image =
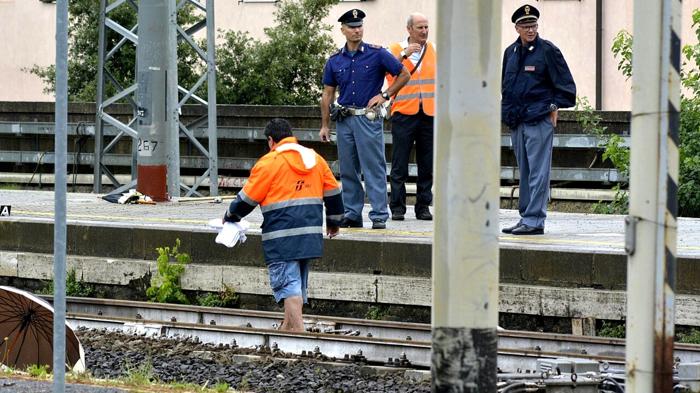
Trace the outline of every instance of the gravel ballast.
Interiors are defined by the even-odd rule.
[[[180,340],[155,338],[101,330],[83,330],[76,332],[84,348],[87,368],[93,377],[111,379],[139,376],[146,376],[165,383],[180,382],[211,386],[223,382],[237,390],[257,392],[431,392],[430,381],[419,381],[405,376],[405,370],[376,369],[354,364],[338,366],[314,359],[292,359],[284,355],[274,356],[251,349],[233,348],[228,345],[202,344],[195,339],[185,338]]]

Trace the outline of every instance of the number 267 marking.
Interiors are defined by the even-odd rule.
[[[140,152],[153,152],[155,151],[158,144],[158,141],[152,140],[143,140],[139,138],[138,140],[137,149]]]

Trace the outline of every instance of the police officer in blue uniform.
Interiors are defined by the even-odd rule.
[[[330,141],[330,107],[335,98],[336,88],[340,89],[338,103],[343,109],[340,117],[336,119],[337,146],[342,188],[342,194],[345,210],[341,227],[363,227],[362,211],[364,206],[365,191],[362,186],[361,175],[363,175],[367,194],[371,207],[369,214],[373,229],[384,229],[389,216],[387,207],[386,166],[383,125],[383,119],[376,110],[387,101],[407,83],[410,78],[410,73],[389,51],[379,46],[363,43],[363,20],[365,13],[358,9],[352,9],[343,14],[338,20],[341,24],[341,31],[346,38],[347,43],[328,59],[324,69],[323,78],[324,86],[321,103],[321,128],[319,134],[322,141],[326,142]],[[381,91],[386,72],[397,77],[395,81],[385,92]]]
[[[547,203],[549,198],[549,186],[554,128],[557,122],[558,109],[575,106],[576,86],[567,64],[559,49],[549,41],[540,38],[537,31],[540,12],[532,5],[523,5],[514,12],[511,19],[519,36],[515,42],[506,48],[503,59],[502,76],[502,120],[511,130],[512,143],[520,173],[519,211],[521,218],[519,222],[512,226],[504,228],[502,232],[517,235],[536,235],[544,233]]]

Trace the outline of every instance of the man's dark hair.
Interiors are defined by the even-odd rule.
[[[291,125],[287,120],[280,118],[274,118],[265,126],[264,135],[267,137],[271,137],[274,143],[276,143],[287,137],[293,136],[292,131]]]

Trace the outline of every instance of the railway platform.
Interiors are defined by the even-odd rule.
[[[89,283],[122,286],[149,279],[155,269],[156,247],[171,246],[180,238],[182,251],[193,257],[181,279],[184,290],[219,291],[227,284],[241,294],[270,295],[269,284],[262,257],[260,234],[261,215],[258,208],[246,218],[251,224],[247,242],[230,249],[215,243],[216,229],[207,226],[208,220],[222,216],[230,200],[218,203],[209,199],[142,205],[123,205],[106,202],[94,194],[69,193],[67,197],[67,241],[68,267],[75,270],[77,277]],[[550,212],[544,236],[519,236],[499,234],[500,256],[500,310],[504,312],[577,318],[624,319],[627,259],[624,253],[624,216]],[[365,228],[342,229],[338,237],[325,240],[325,256],[312,265],[309,294],[311,299],[425,307],[431,304],[431,251],[434,222],[416,220],[410,206],[405,221],[387,221],[387,230],[372,230],[370,221],[365,216]],[[11,216],[0,218],[0,279],[48,280],[52,277],[53,249],[54,193],[49,191],[1,190],[0,205],[12,205]],[[700,219],[679,218],[678,225],[677,323],[700,327]],[[500,210],[499,228],[512,224],[519,217],[516,210]]]

